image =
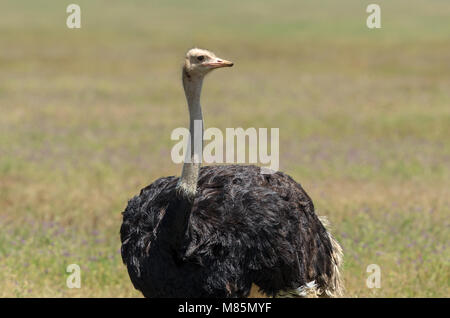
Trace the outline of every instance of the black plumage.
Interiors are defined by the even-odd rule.
[[[192,202],[177,191],[178,177],[160,178],[142,190],[139,195],[130,200],[123,214],[123,223],[120,231],[122,244],[121,253],[134,286],[147,297],[248,297],[252,284],[256,284],[266,295],[275,296],[284,291],[294,290],[314,280],[320,295],[333,295],[340,290],[338,273],[339,257],[336,253],[332,238],[315,213],[312,201],[300,185],[285,173],[262,174],[258,166],[209,166],[201,168],[197,186],[197,195]]]

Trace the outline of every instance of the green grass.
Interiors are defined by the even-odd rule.
[[[77,1],[82,9],[82,29],[67,30],[65,4],[58,1],[22,1],[4,0],[0,8],[0,244],[0,297],[130,297],[141,296],[133,288],[119,254],[121,214],[128,199],[157,177],[178,174],[181,168],[170,161],[171,130],[187,125],[187,112],[180,82],[180,68],[185,51],[192,46],[205,47],[236,63],[235,67],[209,75],[205,84],[202,103],[207,127],[280,127],[280,168],[301,183],[313,199],[319,214],[328,216],[345,253],[343,272],[347,297],[449,297],[450,276],[449,226],[450,202],[450,63],[450,4],[447,0],[378,1],[382,8],[382,30],[370,30],[365,26],[367,1],[223,1],[214,5],[209,1]],[[82,289],[67,289],[65,267],[74,262],[82,268]],[[381,268],[381,288],[373,291],[365,286],[368,264],[378,264]]]

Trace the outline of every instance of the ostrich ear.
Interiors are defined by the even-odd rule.
[[[183,78],[187,78],[189,80],[191,79],[191,75],[189,73],[189,67],[187,59],[183,67],[182,72],[182,76]]]

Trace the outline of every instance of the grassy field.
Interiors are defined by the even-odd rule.
[[[450,164],[450,2],[446,0],[376,1],[382,7],[382,29],[370,30],[365,26],[367,1],[286,1],[174,1],[97,1],[77,0],[82,10],[82,29],[70,31],[66,26],[66,2],[54,0],[30,1],[2,0],[0,13],[0,297],[141,297],[131,284],[119,253],[121,214],[129,198],[160,176],[179,174],[181,168],[170,160],[172,129],[187,126],[187,111],[180,81],[180,68],[185,51],[192,46],[208,47],[221,57],[235,61],[235,67],[210,75],[206,82],[202,99],[207,127],[280,127],[280,168],[301,183],[313,199],[319,215],[327,215],[333,225],[333,232],[344,248],[345,260],[343,271],[347,297],[450,297]],[[82,270],[82,288],[73,290],[66,287],[66,265],[78,263]],[[381,289],[369,289],[366,285],[368,264],[378,264],[381,269]]]

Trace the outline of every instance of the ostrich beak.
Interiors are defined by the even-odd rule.
[[[218,58],[213,62],[207,63],[206,65],[211,67],[212,68],[230,67],[231,67],[235,64],[233,62]]]

